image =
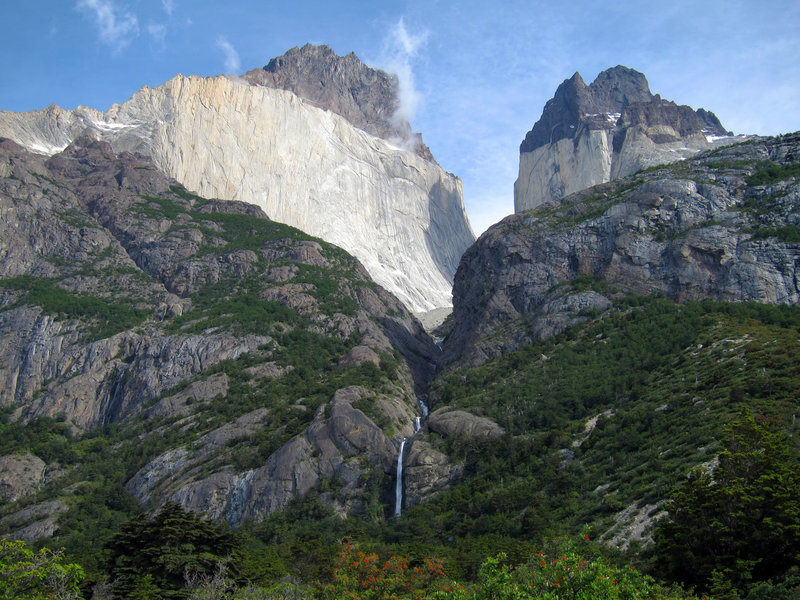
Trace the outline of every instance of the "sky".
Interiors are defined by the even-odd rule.
[[[0,110],[29,111],[55,104],[68,109],[83,105],[105,111],[113,104],[123,102],[144,85],[157,86],[179,73],[206,76],[243,73],[305,43],[327,44],[341,56],[353,51],[364,63],[399,74],[406,114],[442,167],[462,178],[466,210],[476,234],[513,212],[513,184],[518,172],[519,145],[560,83],[578,71],[589,84],[600,71],[621,64],[645,73],[652,92],[675,102],[714,111],[726,128],[737,133],[772,135],[800,130],[800,3],[795,0],[671,0],[667,2],[567,0],[496,0],[492,2],[469,0],[341,1],[281,0],[4,0],[0,57]]]

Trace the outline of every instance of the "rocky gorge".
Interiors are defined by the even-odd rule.
[[[116,154],[108,143],[86,134],[48,160],[4,139],[2,145],[2,305],[0,312],[2,405],[19,424],[55,418],[77,434],[112,425],[146,424],[141,442],[176,435],[177,446],[154,443],[153,450],[163,447],[125,485],[142,505],[157,506],[170,499],[203,513],[235,523],[265,516],[326,481],[340,479],[345,486],[329,500],[345,514],[363,504],[365,475],[375,470],[391,476],[400,435],[411,436],[420,397],[432,375],[438,349],[401,302],[373,283],[360,263],[336,247],[268,219],[257,207],[245,203],[202,199],[164,177],[144,155]],[[5,499],[31,498],[43,485],[68,487],[73,475],[55,455],[46,466],[47,477],[36,456],[6,457]],[[408,454],[412,462],[422,451],[427,458],[417,468],[426,491],[408,494],[413,503],[448,481],[424,473],[451,468],[445,455],[421,447]],[[4,521],[38,536],[52,534],[56,518],[32,527],[18,512]]]

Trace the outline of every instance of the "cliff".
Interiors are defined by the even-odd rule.
[[[423,142],[420,134],[412,132],[411,126],[403,115],[399,100],[399,81],[397,76],[365,65],[352,52],[342,57],[325,45],[318,46],[307,44],[300,48],[292,48],[282,56],[271,59],[263,68],[250,70],[242,78],[252,84],[291,91],[311,104],[342,116],[356,127],[401,147],[410,150],[433,162],[433,156]]]
[[[143,88],[129,100],[102,113],[81,107],[71,112],[54,107],[30,113],[0,113],[0,134],[47,156],[61,150],[85,130],[110,143],[115,152],[137,152],[150,156],[158,169],[201,196],[243,201],[261,207],[270,218],[299,228],[338,245],[355,255],[376,281],[397,295],[411,310],[419,312],[450,305],[452,279],[460,256],[474,239],[464,208],[460,180],[429,160],[397,146],[409,139],[393,139],[408,129],[405,123],[392,124],[396,105],[396,80],[361,64],[354,56],[340,58],[323,49],[313,52],[293,69],[270,67],[257,76],[252,72],[247,77],[259,84],[223,77],[175,77],[158,88]],[[287,87],[312,97],[307,101],[292,92],[267,86]],[[345,83],[356,77],[362,84],[355,92]],[[291,53],[273,64],[283,64],[296,54]],[[328,81],[345,81],[341,86],[322,84]],[[316,69],[303,70],[311,62]],[[302,71],[306,79],[293,77]],[[373,134],[389,136],[389,141]]]
[[[453,332],[444,344],[448,359],[479,363],[534,340],[549,337],[610,307],[609,295],[660,293],[678,301],[706,299],[797,304],[800,299],[798,224],[800,136],[796,134],[777,138],[762,138],[704,153],[694,158],[603,184],[509,217],[492,227],[465,253],[455,279]]]
[[[519,212],[592,186],[634,173],[646,167],[678,161],[704,150],[741,140],[725,130],[715,115],[702,109],[695,111],[687,106],[680,106],[651,93],[645,75],[627,67],[618,66],[602,72],[588,87],[578,72],[560,85],[553,98],[546,103],[542,115],[521,144],[519,176],[514,187],[515,211]]]

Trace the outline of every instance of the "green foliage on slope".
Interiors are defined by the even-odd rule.
[[[9,310],[21,305],[33,305],[41,307],[43,312],[66,319],[84,319],[89,321],[88,333],[91,339],[102,339],[137,326],[149,315],[150,311],[119,302],[115,302],[89,295],[72,293],[58,286],[56,280],[28,275],[21,275],[16,277],[0,280],[0,288],[23,291],[22,298],[0,310]]]
[[[753,582],[783,581],[792,567],[796,567],[800,558],[800,471],[797,454],[785,437],[770,431],[746,412],[724,432],[724,447],[712,472],[697,471],[675,491],[666,507],[669,514],[658,526],[656,545],[660,571],[672,578],[707,589],[720,586],[720,581],[727,581],[742,592]]]
[[[63,552],[43,548],[37,551],[32,550],[22,541],[0,539],[0,600],[47,600],[53,598],[60,600],[77,600],[81,598],[79,585],[84,576],[83,568],[78,564],[66,562]]]
[[[223,525],[202,519],[172,503],[167,503],[153,519],[138,517],[124,524],[121,530],[107,543],[109,568],[108,573],[115,593],[125,598],[134,597],[147,585],[151,597],[159,597],[164,600],[187,598],[186,579],[213,575],[222,563],[235,569],[237,565],[237,554],[240,541]]]
[[[679,305],[662,298],[630,298],[619,299],[616,312],[610,317],[585,324],[555,339],[532,345],[473,369],[463,368],[440,377],[432,387],[436,405],[450,405],[492,418],[506,429],[508,436],[496,440],[442,441],[442,447],[464,464],[465,481],[423,506],[410,508],[404,516],[405,527],[414,534],[405,535],[396,528],[397,539],[409,542],[411,537],[435,545],[454,535],[461,549],[483,535],[521,540],[543,540],[592,522],[596,531],[612,538],[624,508],[638,508],[655,515],[657,506],[692,468],[715,457],[723,427],[745,406],[784,429],[790,426],[800,383],[800,340],[797,335],[800,308],[707,302]]]

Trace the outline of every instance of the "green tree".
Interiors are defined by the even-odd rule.
[[[0,539],[0,600],[78,600],[82,598],[78,585],[85,575],[81,566],[73,563],[66,563],[62,552],[50,550],[46,548],[36,551],[30,550],[23,541]]]
[[[224,564],[235,579],[239,540],[226,526],[203,519],[183,509],[175,503],[167,503],[153,519],[149,520],[142,516],[132,519],[108,542],[110,580],[114,582],[115,593],[126,598],[142,593],[143,586],[152,594],[167,600],[185,598],[188,594],[186,578],[211,577]]]
[[[706,589],[710,587],[721,589],[723,580],[729,580],[737,590],[744,591],[750,583],[784,578],[790,569],[800,563],[800,472],[797,459],[785,437],[768,430],[746,412],[725,431],[725,447],[712,474],[696,471],[673,495],[667,506],[669,517],[660,522],[656,535],[657,559],[666,574],[680,581]]]

